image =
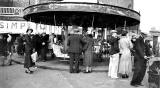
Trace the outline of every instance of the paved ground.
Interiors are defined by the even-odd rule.
[[[96,66],[94,66],[94,70],[93,73],[87,74],[86,74],[82,72],[78,74],[70,74],[68,71],[68,63],[64,62],[60,62],[59,60],[52,60],[50,61],[37,63],[38,67],[39,68],[35,70],[34,74],[25,74],[24,71],[23,65],[19,64],[15,64],[11,66],[0,67],[0,88],[118,88],[134,88],[129,85],[130,81],[130,79],[112,79],[107,76],[107,72],[108,66],[105,65],[101,63],[96,63]],[[145,86],[137,88],[148,88],[146,87],[147,83],[146,78],[144,80],[143,84],[145,84]],[[21,61],[23,61],[23,60],[21,57]]]

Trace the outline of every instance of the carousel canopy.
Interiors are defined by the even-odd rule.
[[[84,27],[98,27],[102,28],[109,27],[115,27],[116,24],[116,27],[123,27],[125,23],[126,26],[132,26],[136,25],[140,23],[140,14],[133,10],[115,6],[103,4],[91,3],[73,2],[49,2],[51,3],[46,3],[34,5],[28,7],[24,9],[24,16],[23,16],[25,20],[30,21],[37,23],[60,26],[61,25],[68,25],[66,26],[73,25],[78,25]]]

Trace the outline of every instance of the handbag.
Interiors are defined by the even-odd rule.
[[[38,60],[38,56],[37,52],[35,52],[31,54],[31,58],[33,62],[36,62]]]

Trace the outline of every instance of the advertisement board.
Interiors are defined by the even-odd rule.
[[[19,7],[0,7],[0,16],[17,16],[22,17],[23,15],[23,9],[25,8]]]
[[[133,9],[133,0],[99,0],[99,3],[104,4],[106,4],[118,6],[130,9]]]
[[[34,29],[33,30],[33,33],[39,33],[46,32],[47,34],[52,33],[59,35],[61,35],[61,33],[62,27],[53,26],[40,24],[36,24],[31,22],[21,21],[0,21],[0,33],[17,33],[15,34],[20,33],[24,33],[25,34],[27,29],[30,28]]]

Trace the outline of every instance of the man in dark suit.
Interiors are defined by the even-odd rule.
[[[139,86],[143,86],[141,83],[145,75],[146,69],[147,65],[146,67],[147,61],[147,57],[151,56],[151,53],[148,53],[149,49],[150,50],[148,46],[145,42],[144,38],[146,37],[146,34],[142,33],[141,32],[140,37],[139,35],[135,41],[133,41],[134,47],[134,52],[135,50],[134,55],[134,65],[135,67],[133,77],[130,84],[133,86],[137,87]]]
[[[48,40],[48,36],[47,38],[46,33],[42,33],[41,40],[41,59],[44,63],[47,59],[46,54],[47,54]]]
[[[73,26],[73,29],[75,33],[70,35],[70,37],[69,37],[67,45],[68,45],[68,50],[67,50],[70,57],[70,73],[79,73],[80,72],[79,67],[80,55],[82,54],[83,46],[83,45],[85,42],[82,37],[81,35],[77,34],[79,31],[77,26]]]

